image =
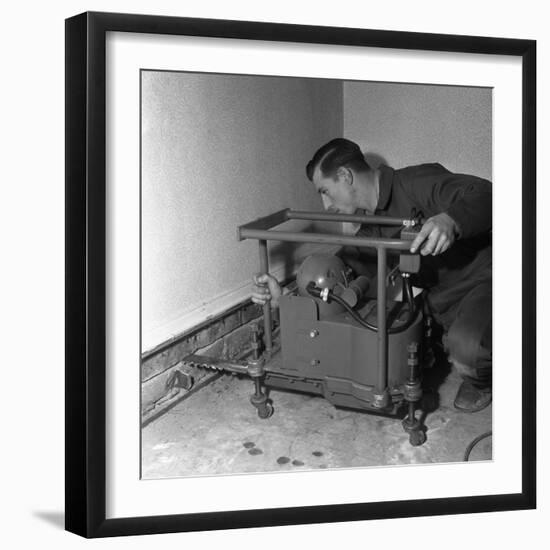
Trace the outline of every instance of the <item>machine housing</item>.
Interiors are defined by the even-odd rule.
[[[282,359],[278,364],[281,368],[270,367],[265,376],[265,385],[290,390],[297,390],[322,395],[333,404],[338,406],[382,412],[374,405],[378,370],[378,335],[355,321],[345,310],[330,314],[321,315],[318,299],[293,294],[280,297],[280,340]],[[408,346],[411,342],[421,342],[423,335],[422,315],[419,311],[413,324],[402,332],[388,335],[387,380],[389,394],[391,399],[386,412],[395,413],[404,399],[403,385],[409,377]],[[358,309],[358,313],[375,324],[377,316],[377,300],[370,298]],[[398,322],[405,307],[401,301],[388,303],[387,314]]]

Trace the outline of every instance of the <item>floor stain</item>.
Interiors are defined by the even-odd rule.
[[[412,449],[399,420],[381,417],[357,411],[352,418],[340,420],[341,413],[323,398],[305,400],[302,394],[273,390],[272,397],[279,409],[269,421],[260,421],[248,402],[250,391],[248,382],[226,375],[177,404],[171,411],[146,426],[142,431],[142,474],[144,479],[155,479],[180,476],[241,474],[271,472],[303,473],[307,470],[351,468],[437,462],[444,463],[460,461],[468,444],[475,437],[491,428],[492,407],[468,417],[454,410],[453,401],[462,379],[453,371],[440,392],[440,408],[428,415],[426,421],[429,428],[427,442],[420,447]],[[486,456],[481,443],[472,453],[471,460]],[[225,386],[228,379],[230,388],[222,395],[217,395],[214,390]],[[245,458],[249,450],[259,448],[263,453]],[[305,464],[299,468],[291,463],[300,456]],[[287,451],[287,455],[276,455],[280,451]],[[491,445],[486,452],[490,457]]]
[[[255,448],[251,448],[248,450],[248,454],[253,455],[258,455],[263,454],[263,451],[261,449],[254,447]]]
[[[299,460],[293,460],[292,463],[294,466],[304,466],[304,462],[303,462]]]

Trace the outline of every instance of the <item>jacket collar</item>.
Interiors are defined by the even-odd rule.
[[[394,170],[390,167],[386,165],[379,165],[379,196],[376,211],[382,210],[380,211],[386,210],[391,194],[393,182],[394,174]]]

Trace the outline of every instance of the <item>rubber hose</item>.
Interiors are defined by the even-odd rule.
[[[403,281],[404,294],[406,297],[409,310],[406,321],[397,326],[392,326],[387,330],[388,334],[394,334],[402,332],[409,328],[416,318],[417,314],[412,291],[408,278],[404,278]],[[370,323],[364,319],[354,310],[344,300],[337,296],[331,291],[328,292],[327,301],[332,300],[344,307],[354,320],[364,327],[372,331],[378,332],[378,327]],[[317,298],[321,298],[321,289],[317,288],[313,281],[307,285],[306,289],[310,295]]]

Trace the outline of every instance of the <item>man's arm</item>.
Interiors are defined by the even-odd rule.
[[[462,239],[476,236],[491,231],[492,227],[492,187],[490,182],[478,177],[460,174],[453,174],[440,167],[440,172],[417,178],[408,188],[413,201],[427,218],[418,236],[411,245],[411,252],[418,250],[424,255],[436,255],[446,251],[458,238]]]
[[[473,237],[492,230],[492,186],[489,181],[472,176],[454,175],[442,185],[442,189],[439,192],[443,204],[448,204],[446,212],[457,224],[460,238],[466,238]]]

